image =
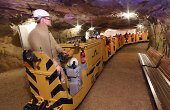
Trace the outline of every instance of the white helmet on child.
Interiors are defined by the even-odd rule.
[[[33,11],[33,16],[37,21],[41,19],[43,17],[49,17],[50,15],[48,12],[42,9],[37,9]]]

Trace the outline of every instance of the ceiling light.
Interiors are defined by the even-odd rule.
[[[94,29],[94,27],[90,27],[89,30],[93,31]]]
[[[132,18],[137,17],[137,14],[133,12],[129,12],[128,10],[128,12],[124,13],[126,12],[122,13],[122,15],[120,16],[124,17],[128,19]]]
[[[144,26],[142,24],[138,24],[137,26],[138,28],[142,28]]]
[[[81,29],[82,25],[77,24],[75,27],[77,29]]]

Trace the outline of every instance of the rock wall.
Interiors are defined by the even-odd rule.
[[[65,42],[66,39],[71,37],[78,36],[84,36],[85,35],[85,31],[81,29],[80,30],[75,28],[69,28],[71,29],[59,30],[53,30],[55,29],[51,30],[51,31],[55,39],[56,39],[58,43],[62,43]]]
[[[19,67],[23,67],[22,58],[22,50],[21,48],[16,46],[12,44],[12,37],[5,36],[5,37],[0,38],[0,46],[1,44],[0,49],[0,73],[8,70],[15,69]]]
[[[155,48],[155,49],[169,57],[170,51],[170,27],[169,29],[170,25],[170,21],[168,17],[164,18],[163,20],[163,18],[160,20],[155,20],[157,21],[153,23],[149,22],[148,31],[149,29],[149,36],[150,40],[149,45]]]

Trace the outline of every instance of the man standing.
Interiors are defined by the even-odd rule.
[[[33,18],[34,16],[36,23],[37,21],[37,26],[31,31],[29,35],[28,40],[32,49],[32,50],[37,51],[41,51],[47,54],[56,66],[56,68],[59,74],[61,74],[61,81],[64,82],[65,76],[63,69],[61,67],[60,62],[58,58],[58,54],[61,53],[65,53],[62,48],[58,45],[51,33],[49,32],[48,27],[50,27],[52,25],[51,22],[51,18],[48,12],[44,10],[40,9],[36,9],[38,10],[33,11]]]

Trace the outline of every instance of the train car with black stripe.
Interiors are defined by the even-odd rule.
[[[117,52],[115,51],[119,48],[118,45],[118,39],[115,37],[107,37],[102,35],[100,36],[101,48],[102,54],[103,62],[107,62],[111,57],[112,56]]]
[[[74,110],[82,101],[94,83],[96,79],[102,70],[103,68],[103,61],[101,51],[101,43],[99,39],[90,40],[86,42],[70,44],[61,44],[62,47],[69,53],[68,62],[63,62],[63,69],[64,67],[66,81],[64,85],[62,81],[61,82],[61,77],[57,72],[55,64],[53,64],[53,62],[46,54],[42,52],[34,51],[30,50],[30,46],[28,42],[28,33],[30,32],[30,28],[29,24],[25,24],[27,25],[20,25],[19,28],[21,41],[23,49],[23,60],[25,65],[26,71],[27,76],[30,87],[30,89],[32,96],[32,100],[25,105],[24,110]]]
[[[107,37],[102,35],[99,40],[95,38],[87,40],[83,40],[82,36],[77,37],[75,38],[80,38],[74,42],[70,41],[59,45],[67,52],[69,56],[65,57],[59,54],[60,59],[62,63],[65,74],[65,78],[66,80],[64,84],[61,80],[61,76],[57,73],[56,66],[50,58],[46,54],[42,52],[34,51],[30,50],[30,46],[28,42],[28,34],[35,26],[37,24],[33,24],[34,26],[27,26],[31,24],[26,24],[24,25],[19,25],[20,37],[21,42],[23,49],[23,60],[25,65],[28,81],[30,86],[30,90],[32,95],[32,100],[25,105],[24,110],[75,110],[76,108],[82,101],[100,74],[104,66],[104,62],[107,62],[111,56],[113,56],[119,48],[120,48],[124,45],[131,43],[148,40],[146,34],[143,40],[139,39],[137,34],[133,41],[129,36],[126,40],[124,35]]]

